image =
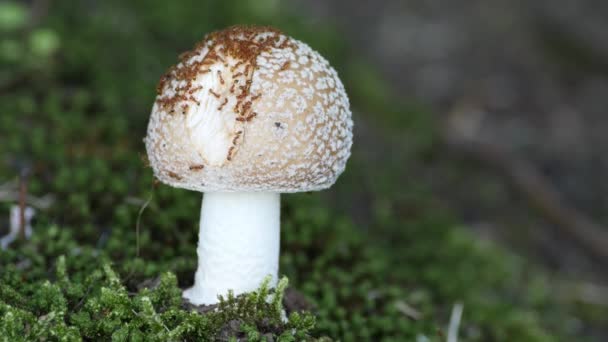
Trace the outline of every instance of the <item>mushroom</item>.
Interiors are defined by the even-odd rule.
[[[323,57],[304,43],[289,37],[274,28],[236,26],[208,34],[193,50],[180,55],[180,62],[166,73],[159,82],[145,141],[149,161],[156,178],[169,186],[204,192],[201,210],[198,249],[198,266],[192,287],[182,295],[195,305],[218,303],[218,296],[231,290],[238,294],[255,290],[267,276],[271,276],[271,286],[275,286],[277,281],[280,238],[280,194],[320,190],[330,187],[345,168],[352,143],[352,122],[347,95],[336,72]]]

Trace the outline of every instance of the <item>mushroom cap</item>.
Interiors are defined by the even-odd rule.
[[[209,34],[192,50],[180,56],[180,62],[163,76],[157,88],[157,96],[152,110],[145,141],[149,161],[156,178],[169,185],[202,192],[221,191],[251,191],[290,192],[313,191],[330,187],[344,170],[352,143],[352,122],[348,98],[336,72],[323,57],[304,43],[291,38],[272,28],[236,26]]]

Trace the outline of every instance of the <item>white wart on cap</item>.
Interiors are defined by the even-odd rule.
[[[180,62],[166,73],[157,87],[157,96],[152,112],[145,141],[149,160],[157,179],[170,185],[202,192],[227,191],[253,191],[292,192],[320,190],[331,186],[343,171],[352,146],[352,122],[348,99],[343,86],[335,71],[324,58],[304,43],[291,38],[272,28],[236,26],[210,34],[191,51],[180,56]]]

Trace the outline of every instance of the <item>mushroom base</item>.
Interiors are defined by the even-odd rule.
[[[193,287],[184,291],[183,296],[195,305],[206,305],[218,303],[218,295],[226,295],[230,289],[237,295],[257,289],[268,274],[272,277],[270,285],[275,286],[277,281],[280,240],[280,193],[234,192],[212,192],[204,194],[201,210],[199,241],[197,250],[198,264]]]

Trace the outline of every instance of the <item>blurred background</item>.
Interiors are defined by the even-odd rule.
[[[295,3],[301,12],[311,13],[318,22],[333,23],[352,48],[355,58],[364,58],[380,72],[388,91],[400,99],[425,106],[438,127],[477,144],[464,146],[448,141],[448,150],[437,149],[432,159],[417,162],[426,185],[431,186],[445,204],[482,237],[497,239],[561,272],[605,281],[606,273],[587,257],[594,253],[587,244],[575,246],[580,237],[573,237],[566,226],[587,226],[586,218],[602,223],[606,222],[608,187],[602,180],[607,171],[608,81],[608,6],[601,1],[527,2],[493,0],[489,1],[379,1],[374,3],[343,1],[310,1]],[[482,163],[460,165],[456,168],[444,161],[462,157]],[[524,185],[537,186],[528,193],[520,188]],[[415,172],[405,170],[404,177],[413,177]]]
[[[315,309],[318,334],[345,340],[442,340],[455,302],[464,306],[460,337],[466,341],[499,341],[608,340],[608,328],[608,125],[608,2],[596,0],[511,1],[507,0],[433,1],[262,0],[254,1],[99,1],[35,0],[0,1],[0,236],[9,233],[9,209],[18,203],[19,184],[26,182],[34,217],[32,242],[16,242],[3,257],[5,271],[22,260],[29,246],[45,256],[37,265],[39,272],[19,269],[33,285],[43,280],[54,258],[77,247],[98,250],[116,263],[127,287],[137,289],[139,283],[167,269],[176,273],[182,288],[191,282],[200,195],[160,186],[142,219],[141,252],[132,248],[135,241],[134,226],[140,208],[151,192],[152,177],[141,161],[146,124],[160,75],[208,32],[236,24],[270,24],[317,49],[337,69],[351,99],[355,128],[353,154],[346,171],[333,188],[322,193],[285,196],[281,269]],[[73,267],[73,272],[85,272],[82,265]],[[46,246],[57,239],[59,248]]]

